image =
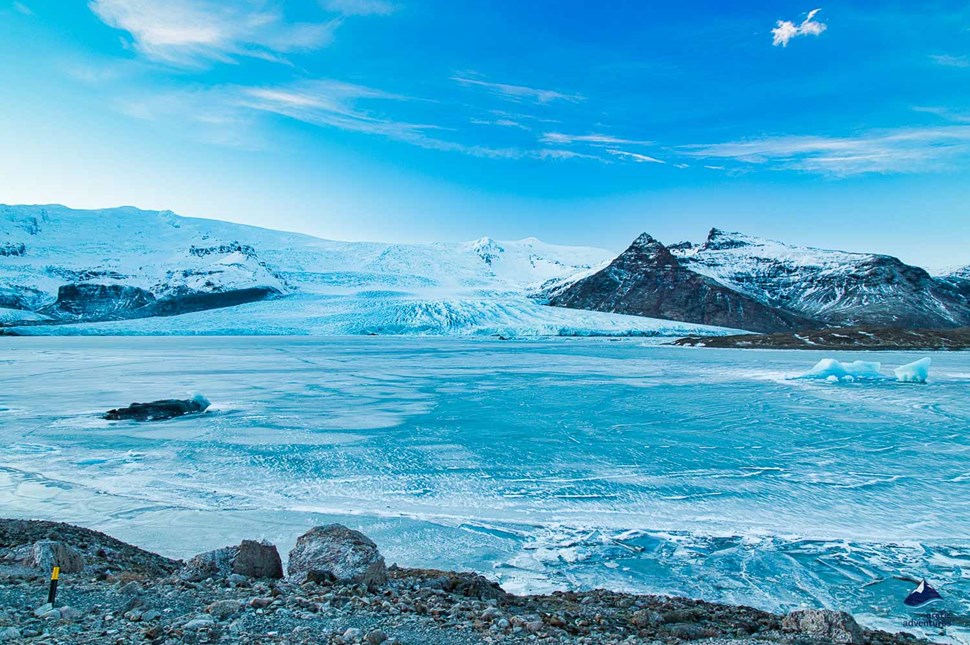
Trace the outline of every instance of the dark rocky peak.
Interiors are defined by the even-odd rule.
[[[705,243],[701,246],[701,250],[724,250],[749,246],[752,244],[751,239],[741,233],[733,232],[729,232],[716,228],[712,228],[709,233]]]
[[[634,260],[640,263],[648,262],[655,265],[664,265],[677,264],[677,260],[671,253],[667,247],[647,233],[642,233],[617,260],[625,259],[628,260]]]
[[[684,252],[692,250],[694,246],[691,242],[687,241],[683,241],[678,243],[672,244],[667,247],[672,253]]]

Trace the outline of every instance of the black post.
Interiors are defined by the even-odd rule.
[[[52,571],[48,598],[48,602],[52,607],[55,602],[58,584],[59,572],[59,567],[55,566]]]

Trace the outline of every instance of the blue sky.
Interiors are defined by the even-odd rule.
[[[892,253],[932,268],[970,263],[970,3],[964,2],[659,2],[372,0],[90,0],[0,0],[0,202],[100,207],[125,204],[305,232],[330,238],[411,241],[538,237],[550,242],[622,248],[643,230],[667,242],[701,238],[711,225],[806,244]]]

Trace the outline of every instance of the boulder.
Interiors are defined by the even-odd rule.
[[[384,559],[379,552],[375,543],[361,533],[338,524],[333,524],[314,528],[298,538],[296,545],[289,555],[287,574],[299,583],[305,582],[311,571],[316,579],[330,573],[338,583],[381,585],[387,581],[387,570]]]
[[[265,541],[243,540],[239,547],[239,551],[232,564],[232,573],[252,578],[271,578],[278,579],[284,576],[281,559],[276,546]]]
[[[846,612],[826,610],[797,610],[785,616],[782,622],[782,628],[789,632],[798,632],[829,643],[852,644],[860,644],[866,642],[862,630],[853,617]]]
[[[45,575],[50,573],[55,565],[60,568],[61,573],[74,573],[82,571],[84,567],[84,558],[80,552],[64,542],[52,540],[41,540],[32,545],[23,562],[25,566],[40,570]]]
[[[178,574],[184,581],[197,582],[211,578],[225,579],[234,574],[254,578],[283,578],[283,572],[281,560],[276,547],[265,541],[244,540],[239,546],[231,546],[197,555],[190,559]]]
[[[153,421],[165,420],[185,415],[204,412],[210,405],[210,401],[201,395],[196,395],[189,399],[182,400],[174,399],[159,400],[147,403],[133,403],[128,407],[109,410],[103,417],[108,420],[120,420]]]

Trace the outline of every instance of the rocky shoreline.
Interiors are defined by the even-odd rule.
[[[951,329],[913,329],[874,327],[855,327],[851,328],[833,328],[792,333],[746,334],[707,337],[691,336],[674,341],[674,345],[700,347],[751,349],[776,349],[894,351],[917,350],[953,351],[970,349],[970,327]]]
[[[601,590],[515,597],[478,574],[387,566],[376,545],[361,533],[339,525],[317,527],[300,537],[289,556],[285,573],[276,546],[247,539],[239,545],[201,554],[183,563],[136,548],[98,532],[62,523],[0,519],[0,643],[281,643],[387,644],[542,643],[787,643],[805,645],[848,643],[880,645],[926,643],[913,636],[861,629],[850,615],[841,612],[806,610],[782,616],[753,609],[679,598],[627,594]],[[50,567],[61,566],[60,590],[55,606],[45,605]]]

